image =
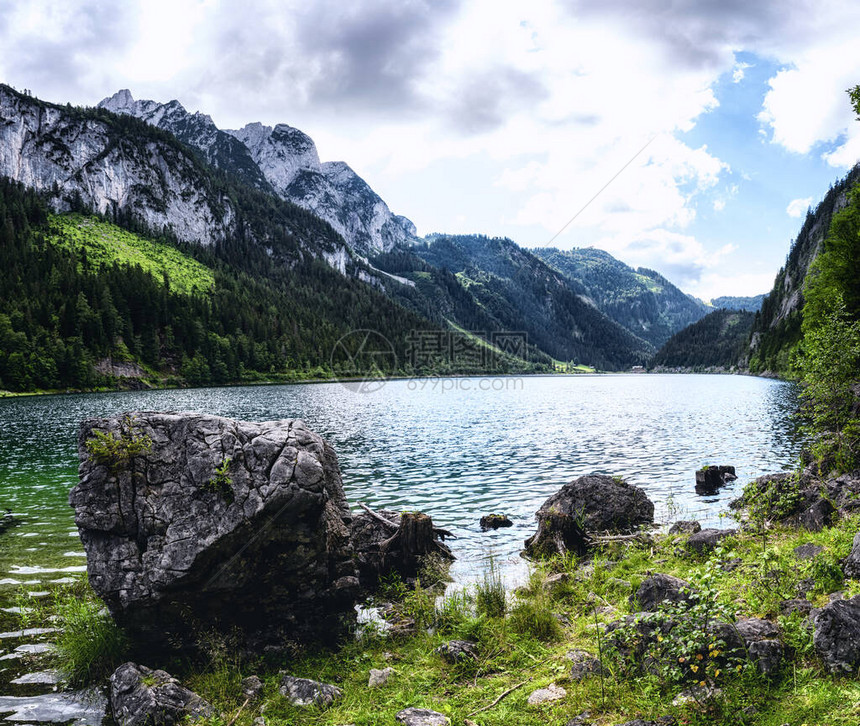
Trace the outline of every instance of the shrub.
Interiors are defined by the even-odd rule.
[[[503,581],[494,561],[490,558],[488,567],[483,576],[483,581],[476,585],[476,607],[478,614],[496,618],[503,617],[506,611],[506,593]]]
[[[124,467],[133,457],[147,452],[151,449],[152,441],[148,435],[140,432],[131,417],[125,416],[120,426],[120,431],[116,434],[95,430],[92,437],[85,442],[85,446],[88,452],[95,460],[108,466],[115,472]]]
[[[556,641],[562,637],[562,630],[557,619],[551,610],[549,600],[543,594],[539,594],[534,597],[517,602],[510,612],[509,620],[512,630],[521,635],[530,636],[542,641]]]
[[[105,611],[103,603],[91,594],[80,595],[69,589],[55,592],[55,610],[61,621],[61,630],[57,639],[57,649],[61,664],[61,669],[67,673],[71,682],[77,684],[87,684],[109,675],[125,659],[128,643],[125,635]]]

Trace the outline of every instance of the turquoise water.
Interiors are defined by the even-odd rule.
[[[534,513],[545,499],[571,478],[595,471],[618,475],[644,488],[657,506],[657,520],[668,520],[667,501],[676,518],[697,517],[704,524],[720,524],[720,513],[749,478],[791,467],[800,447],[790,419],[796,403],[794,387],[781,382],[740,376],[588,375],[582,376],[392,381],[375,390],[338,383],[48,396],[0,400],[0,505],[11,508],[23,523],[0,538],[0,587],[39,591],[83,571],[85,562],[66,497],[77,476],[76,432],[81,419],[133,410],[191,410],[251,420],[300,417],[329,440],[338,453],[348,500],[377,508],[422,509],[459,537],[450,543],[458,559],[452,574],[462,582],[480,576],[487,556],[494,556],[510,581],[520,579],[526,570],[518,555],[524,539],[534,531]],[[740,479],[714,497],[702,498],[694,492],[694,471],[705,464],[734,464]],[[481,514],[504,512],[515,522],[511,528],[481,534],[478,523]]]

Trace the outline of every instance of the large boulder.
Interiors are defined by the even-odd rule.
[[[119,726],[168,726],[216,716],[215,709],[197,694],[184,687],[168,673],[129,662],[118,667],[110,679],[110,701],[114,719]]]
[[[567,484],[546,500],[536,514],[538,522],[538,532],[526,541],[525,554],[530,557],[538,557],[571,551],[581,553],[586,551],[590,535],[601,533],[628,533],[643,525],[653,523],[654,506],[643,490],[619,479],[603,475],[591,475],[581,477]]]
[[[112,616],[145,647],[191,642],[194,631],[210,628],[237,633],[252,650],[273,642],[337,637],[340,624],[354,617],[353,603],[359,586],[349,536],[350,515],[334,450],[299,419],[254,423],[191,413],[137,413],[82,422],[79,435],[80,480],[69,495],[86,555],[90,585],[105,602]]]
[[[814,631],[813,640],[815,649],[827,668],[834,673],[855,673],[860,665],[860,595],[847,600],[837,600],[817,610],[813,610],[810,616]]]
[[[851,553],[850,552],[844,563],[844,573],[846,577],[854,579],[860,578],[860,531],[853,538]]]

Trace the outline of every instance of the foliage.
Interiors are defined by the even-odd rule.
[[[167,286],[173,292],[186,295],[210,292],[215,283],[213,271],[169,244],[151,240],[95,217],[79,214],[49,215],[45,238],[48,243],[72,252],[78,260],[79,268],[96,271],[116,265],[136,266]]]
[[[652,362],[654,366],[678,367],[697,369],[712,367],[728,368],[738,364],[747,347],[747,340],[755,317],[753,313],[741,311],[717,310],[672,336],[656,354]]]
[[[203,488],[208,491],[216,494],[220,496],[229,504],[234,500],[234,494],[232,488],[232,480],[230,473],[231,459],[225,456],[220,465],[215,468],[213,477],[208,480]]]
[[[535,638],[540,641],[555,641],[562,638],[562,629],[552,609],[552,603],[548,594],[541,591],[526,599],[518,599],[512,608],[509,615],[509,621],[511,629],[518,634]]]
[[[507,605],[506,598],[506,592],[502,578],[495,561],[491,557],[482,579],[476,586],[476,607],[478,614],[496,618],[504,617]]]
[[[121,422],[119,431],[115,433],[94,430],[92,438],[87,439],[85,445],[89,454],[100,463],[106,464],[115,472],[121,469],[130,462],[132,458],[149,451],[152,445],[152,440],[149,435],[141,432],[130,416],[125,416]]]
[[[655,271],[644,268],[634,270],[604,251],[592,248],[583,248],[564,251],[552,248],[537,248],[533,253],[566,277],[578,292],[587,296],[603,312],[631,332],[656,347],[663,345],[671,335],[702,318],[708,310],[702,302],[684,293]]]
[[[127,638],[106,613],[102,602],[89,590],[83,593],[70,589],[54,592],[54,609],[61,625],[56,644],[62,670],[74,684],[89,684],[107,676],[126,658],[128,647]]]
[[[853,469],[860,463],[860,417],[857,412],[857,396],[853,389],[858,377],[858,363],[860,359],[860,320],[850,319],[839,294],[834,292],[834,300],[829,310],[818,316],[805,318],[802,363],[804,388],[801,395],[804,403],[804,412],[807,422],[805,429],[811,440],[810,450],[824,474],[833,469],[841,472]]]

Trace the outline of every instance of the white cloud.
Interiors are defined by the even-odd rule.
[[[726,205],[725,199],[717,198],[713,203],[713,207],[714,211],[720,212],[724,210]]]
[[[808,197],[806,198],[800,198],[792,200],[787,206],[786,211],[789,216],[793,218],[799,218],[805,214],[812,202],[812,197]]]
[[[753,65],[745,62],[737,62],[734,67],[732,76],[732,80],[735,84],[739,83],[744,80],[746,70],[753,67]]]

